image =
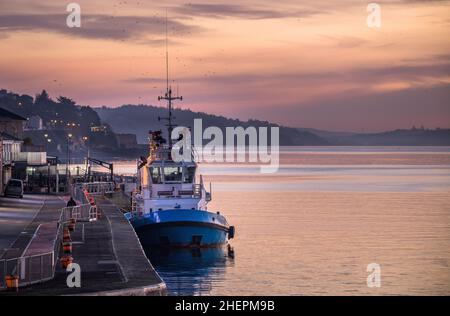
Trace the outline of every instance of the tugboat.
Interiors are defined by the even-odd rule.
[[[205,188],[202,176],[196,177],[197,165],[192,154],[190,161],[173,161],[172,156],[172,140],[170,136],[174,126],[172,122],[172,101],[177,100],[182,100],[182,97],[172,96],[172,89],[168,85],[165,95],[157,100],[167,100],[168,106],[168,117],[162,119],[168,120],[168,143],[163,137],[161,131],[150,131],[150,155],[146,158],[142,156],[137,167],[137,189],[132,196],[132,211],[124,214],[133,226],[141,242],[145,246],[196,247],[207,247],[224,245],[230,239],[234,237],[234,226],[230,226],[224,216],[218,211],[207,211],[207,205],[211,200],[211,186],[209,193]]]

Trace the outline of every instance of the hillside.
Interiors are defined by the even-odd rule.
[[[95,108],[102,121],[107,123],[117,133],[132,133],[137,135],[138,143],[144,144],[147,143],[148,133],[149,130],[166,130],[165,121],[157,119],[163,117],[167,116],[167,109],[163,107],[148,106],[140,105],[125,105],[117,108],[109,108],[105,107],[99,108]],[[242,121],[205,113],[201,112],[194,112],[190,110],[179,109],[175,109],[173,113],[176,123],[180,126],[193,127],[194,119],[199,118],[203,119],[203,128],[210,126],[217,126],[223,130],[227,127],[232,127],[241,126],[245,128],[249,126],[259,127],[268,126],[279,126],[271,123],[257,120]],[[302,131],[295,128],[284,127],[280,126],[280,145],[287,146],[297,145],[304,146],[329,145],[326,140],[308,131]]]
[[[4,108],[28,118],[34,115],[41,117],[45,129],[38,131],[27,131],[26,135],[34,145],[46,146],[52,154],[60,156],[65,153],[67,132],[73,134],[73,143],[79,145],[80,150],[85,150],[88,143],[91,150],[97,150],[114,156],[131,154],[131,149],[126,150],[119,148],[115,133],[126,133],[135,134],[139,144],[147,144],[148,130],[159,130],[166,131],[165,121],[157,118],[167,116],[167,108],[142,105],[126,105],[116,108],[103,107],[99,108],[78,105],[72,99],[61,96],[55,100],[51,99],[45,90],[33,97],[25,94],[22,95],[0,89],[0,107]],[[333,132],[308,128],[293,128],[280,126],[280,145],[285,146],[450,146],[450,129],[427,129],[423,128],[401,129],[378,133]],[[181,109],[174,109],[175,122],[181,126],[192,127],[194,119],[199,118],[203,119],[203,129],[212,126],[217,126],[223,130],[227,127],[241,126],[245,128],[252,126],[256,127],[279,126],[270,122],[257,120],[242,121],[221,116]],[[91,127],[100,126],[106,129],[102,132],[92,132]],[[142,151],[141,146],[135,146],[134,151]],[[46,141],[47,136],[53,140],[49,145]]]
[[[302,131],[308,131],[324,139],[330,144],[337,146],[450,146],[450,129],[434,129],[416,128],[414,127],[410,129],[399,129],[391,131],[376,133],[360,133],[338,132],[332,132],[309,129],[299,129]]]
[[[38,131],[28,131],[26,136],[30,138],[34,145],[41,145],[50,146],[49,150],[54,154],[60,154],[65,152],[67,134],[72,134],[72,142],[84,145],[83,137],[88,138],[91,148],[103,148],[101,147],[113,148],[117,148],[116,138],[113,132],[106,125],[104,133],[93,133],[90,128],[102,125],[100,118],[96,112],[91,107],[78,105],[74,100],[60,95],[56,100],[51,99],[45,89],[34,97],[24,94],[19,94],[0,89],[0,107],[27,118],[38,116],[42,121],[42,130]],[[46,139],[43,134],[53,140],[52,143],[47,144]]]

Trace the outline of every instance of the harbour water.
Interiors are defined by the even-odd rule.
[[[420,295],[425,294],[450,295],[450,271],[450,147],[292,147],[282,149],[280,171],[272,175],[261,175],[256,165],[236,165],[200,164],[206,182],[212,181],[213,200],[208,209],[221,211],[236,228],[236,237],[231,242],[232,249],[176,250],[162,250],[146,249],[148,257],[166,283],[171,295],[367,295]],[[367,266],[372,262],[381,266],[381,288],[368,288],[367,283]],[[114,166],[117,172],[131,173],[135,162],[123,162]]]

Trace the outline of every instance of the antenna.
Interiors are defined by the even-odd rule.
[[[166,56],[166,93],[169,89],[169,71],[168,52],[168,22],[167,13],[167,9],[166,7],[166,11],[165,28],[165,38]]]
[[[168,138],[169,146],[171,149],[172,145],[172,141],[171,136],[173,128],[172,119],[172,101],[177,100],[182,100],[182,96],[179,97],[178,94],[176,97],[172,97],[172,90],[170,86],[169,85],[169,72],[168,37],[168,30],[167,7],[166,9],[166,22],[165,20],[166,44],[166,92],[164,96],[158,96],[158,101],[161,100],[167,100],[168,102],[168,107],[169,113],[168,117],[164,118],[157,118],[160,119],[158,120],[163,119],[168,121],[167,128],[168,126]]]

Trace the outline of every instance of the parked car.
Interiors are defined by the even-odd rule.
[[[24,189],[23,182],[22,180],[16,179],[10,179],[7,184],[5,190],[4,195],[7,196],[15,196],[21,198],[23,198]]]

